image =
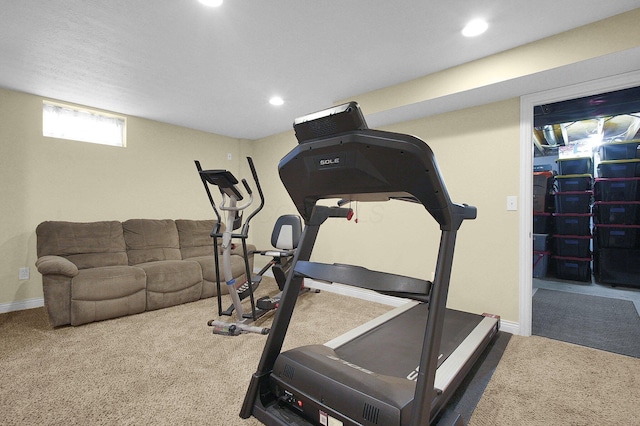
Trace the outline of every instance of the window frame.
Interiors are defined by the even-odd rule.
[[[43,100],[42,107],[42,133],[43,137],[76,141],[107,146],[126,148],[127,144],[127,117],[123,115],[87,107],[55,101],[47,100]],[[69,128],[63,129],[51,129],[46,127],[49,122],[47,116],[49,107],[59,108],[71,112],[64,119],[72,122],[76,117],[78,121],[77,125],[84,125],[90,127],[93,121],[94,128],[83,134],[76,131],[69,131]],[[103,137],[94,137],[90,132],[100,132],[101,130],[94,127],[99,126],[108,126],[108,121],[113,121],[116,123],[113,131],[117,135],[113,140],[108,140]]]

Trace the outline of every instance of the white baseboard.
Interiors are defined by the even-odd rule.
[[[500,319],[500,331],[516,335],[520,335],[520,326],[518,322],[509,321]]]
[[[406,303],[408,299],[385,295],[369,290],[341,284],[330,284],[306,278],[304,282],[306,288],[307,287],[320,290],[362,299],[396,307]]]
[[[6,313],[16,311],[29,309],[36,308],[44,306],[44,298],[34,298],[32,299],[28,299],[20,301],[0,304],[0,313]]]
[[[358,298],[365,300],[376,302],[396,307],[400,306],[406,303],[408,299],[385,295],[369,290],[341,284],[331,284],[310,279],[305,277],[305,286],[316,289]],[[518,322],[510,321],[500,319],[500,331],[516,335],[520,335],[520,326]],[[263,275],[273,277],[270,270]]]
[[[385,295],[369,290],[341,284],[331,284],[305,278],[305,286],[316,289],[358,298],[391,306],[396,307],[400,306],[406,303],[408,299]],[[33,298],[20,301],[0,304],[0,313],[5,313],[9,312],[36,308],[44,306],[44,298]],[[520,335],[520,330],[519,323],[505,320],[500,320],[500,330],[512,334]],[[263,275],[273,277],[271,269]]]
[[[358,298],[365,300],[376,302],[396,307],[404,304],[408,300],[400,298],[385,295],[369,290],[346,285],[333,283],[334,284],[314,280],[309,278],[304,278],[304,286],[310,288]],[[274,276],[272,270],[268,269],[263,275],[273,278]],[[259,268],[254,268],[255,273],[259,272]]]
[[[305,286],[331,292],[380,303],[396,307],[405,304],[408,300],[402,298],[384,295],[368,290],[340,284],[329,284],[308,279],[305,279]],[[512,334],[520,334],[520,328],[519,323],[500,319],[500,330]]]

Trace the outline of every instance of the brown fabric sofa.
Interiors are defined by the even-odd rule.
[[[212,239],[210,234],[215,224],[214,220],[176,220],[132,219],[123,222],[111,221],[85,223],[56,221],[42,222],[36,229],[38,259],[35,266],[42,275],[45,306],[52,326],[77,325],[177,305],[217,295]],[[239,282],[245,278],[245,264],[240,243],[232,252],[232,274]],[[253,267],[253,245],[248,245],[250,271]],[[223,265],[220,263],[220,276],[224,277]],[[226,285],[221,287],[226,293]]]

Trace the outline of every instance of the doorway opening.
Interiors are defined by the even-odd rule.
[[[582,98],[593,97],[597,95],[640,86],[640,72],[634,72],[576,85],[529,95],[521,98],[521,111],[520,136],[521,148],[520,167],[521,171],[520,188],[522,207],[519,218],[520,232],[520,258],[519,277],[520,335],[530,336],[532,332],[532,301],[534,289],[533,282],[533,222],[533,180],[534,150],[535,119],[536,111],[541,116],[551,117],[553,111],[543,109],[547,105],[557,103],[556,107],[567,107],[570,103]],[[555,113],[567,113],[561,108],[556,108]],[[565,286],[565,291],[571,287]],[[576,117],[569,117],[570,121]]]
[[[640,310],[640,149],[640,86],[538,106],[534,109],[533,224],[533,271],[532,334],[630,356],[640,357],[640,322],[638,318]]]

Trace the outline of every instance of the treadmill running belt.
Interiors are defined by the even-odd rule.
[[[336,354],[342,359],[380,374],[396,377],[416,378],[414,372],[419,364],[426,325],[428,312],[428,304],[421,303],[397,316],[335,349]],[[482,316],[454,310],[447,309],[445,313],[444,323],[438,368],[482,320]]]

